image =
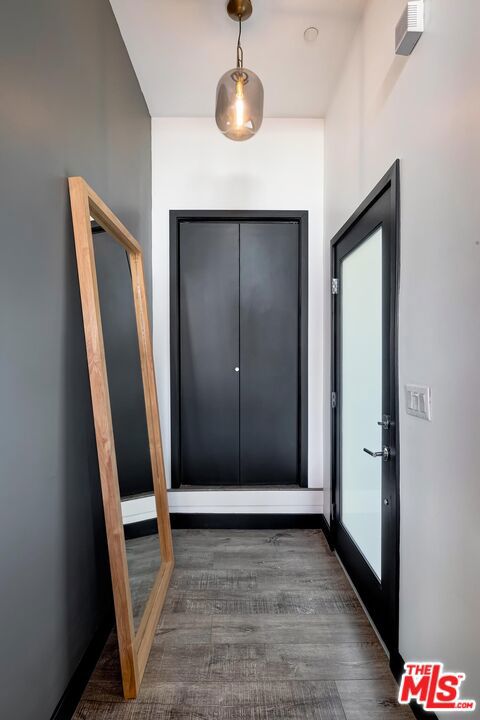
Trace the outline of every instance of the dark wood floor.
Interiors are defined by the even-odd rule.
[[[74,716],[75,720],[402,720],[414,718],[409,708],[396,705],[397,689],[389,670],[387,659],[337,561],[319,531],[268,531],[178,530],[174,532],[176,566],[138,700],[127,702],[122,700],[115,636],[111,637]]]

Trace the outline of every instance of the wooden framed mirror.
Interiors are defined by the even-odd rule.
[[[165,477],[153,358],[141,246],[118,219],[81,177],[70,177],[69,181],[70,197],[88,364],[96,439],[113,591],[124,698],[131,699],[137,696],[170,580],[174,562]],[[106,334],[102,325],[103,314],[102,293],[99,289],[91,218],[107,234],[114,252],[120,252],[128,270],[124,284],[131,294],[133,335],[130,343],[138,352],[139,386],[143,391],[145,418],[145,453],[149,458],[149,476],[155,498],[158,533],[143,541],[137,537],[131,548],[126,537],[122,516],[118,455],[115,440],[116,423],[109,382],[111,366],[105,342]],[[115,362],[121,361],[123,354],[116,346]],[[141,572],[134,578],[133,569],[136,562]],[[146,548],[147,555],[138,561],[142,548]],[[122,452],[128,440],[117,447]],[[138,338],[138,349],[133,337]],[[121,267],[112,262],[111,267]],[[146,567],[151,574],[146,577]]]

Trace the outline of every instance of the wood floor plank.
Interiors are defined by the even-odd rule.
[[[302,570],[297,572],[293,571],[289,572],[271,571],[257,572],[257,577],[256,588],[259,590],[277,590],[281,589],[287,591],[294,589],[300,591],[311,589],[320,590],[329,590],[333,587],[338,591],[349,591],[351,587],[342,571],[336,567],[330,568],[318,569],[314,568],[306,572]]]
[[[376,642],[336,644],[288,644],[244,643],[179,645],[153,646],[148,669],[145,674],[146,681],[151,683],[151,678],[158,677],[164,681],[203,682],[236,680],[241,681],[251,681],[268,678],[272,680],[320,680],[382,678],[390,675],[387,658]]]
[[[185,682],[238,681],[252,681],[265,677],[266,667],[266,653],[265,646],[261,644],[245,645],[228,645],[198,644],[189,646],[174,646],[170,645],[153,647],[145,673],[144,682],[152,682],[152,677],[157,677],[166,682],[181,681]]]
[[[183,592],[172,590],[168,594],[164,610],[169,613],[185,613],[213,615],[305,615],[345,613],[357,613],[361,612],[357,597],[350,591],[337,591],[333,590],[300,592],[275,591],[253,592],[187,591]]]
[[[228,530],[191,529],[187,530],[173,530],[175,547],[180,550],[197,546],[222,548],[226,549],[230,547],[240,550],[248,548],[271,546],[279,548],[294,547],[304,547],[311,550],[324,550],[330,552],[322,532],[318,530],[307,530],[303,531],[293,530]]]
[[[377,640],[373,642],[341,644],[278,644],[266,645],[267,660],[266,665],[268,677],[309,680],[324,680],[345,679],[350,680],[383,678],[391,676],[387,659]]]
[[[212,643],[259,643],[274,644],[283,643],[302,644],[375,642],[375,634],[367,619],[362,615],[341,613],[310,616],[251,616],[214,616],[212,627]]]
[[[284,555],[277,550],[267,553],[259,550],[251,550],[245,549],[237,552],[230,550],[218,550],[213,552],[213,566],[217,569],[225,569],[258,570],[287,572],[298,570],[300,561],[305,572],[319,570],[323,568],[338,568],[338,562],[334,556],[326,553],[322,555],[314,552],[297,553],[293,552]]]
[[[398,688],[392,676],[386,678],[371,680],[343,681],[336,681],[337,686],[347,720],[363,720],[368,716],[369,720],[412,720],[413,716],[411,709],[407,706],[399,705],[397,701],[398,695]]]
[[[229,590],[277,590],[281,589],[287,591],[294,589],[302,591],[310,589],[321,590],[331,590],[333,586],[337,590],[351,592],[351,587],[339,565],[335,565],[327,568],[312,568],[307,571],[298,569],[287,572],[260,567],[248,570],[236,569],[176,569],[173,575],[170,587],[174,590],[204,590],[208,589]]]
[[[212,639],[212,617],[207,615],[177,614],[165,613],[162,617],[160,622],[155,632],[154,643],[158,644],[165,643],[176,645],[189,645],[210,643]]]
[[[174,590],[232,590],[254,590],[257,586],[257,573],[254,571],[249,571],[237,569],[209,570],[181,570],[175,571],[170,586]]]
[[[175,567],[179,569],[190,569],[194,570],[201,569],[207,569],[213,567],[214,561],[214,552],[209,550],[204,551],[193,549],[189,552],[179,553],[175,555]]]

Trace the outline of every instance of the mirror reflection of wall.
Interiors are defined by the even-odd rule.
[[[129,263],[126,251],[112,238],[100,228],[94,234],[94,246],[100,304],[113,423],[121,498],[152,492],[152,476],[139,350]]]
[[[142,376],[129,261],[127,253],[118,243],[99,227],[92,224],[95,257],[108,380],[120,491],[122,498],[154,493]],[[125,525],[127,560],[135,631],[137,630],[161,563],[158,533],[147,536],[138,536],[134,526]]]

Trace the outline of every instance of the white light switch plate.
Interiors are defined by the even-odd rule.
[[[408,414],[430,421],[431,419],[431,387],[412,385],[405,385],[406,395],[406,409]]]

